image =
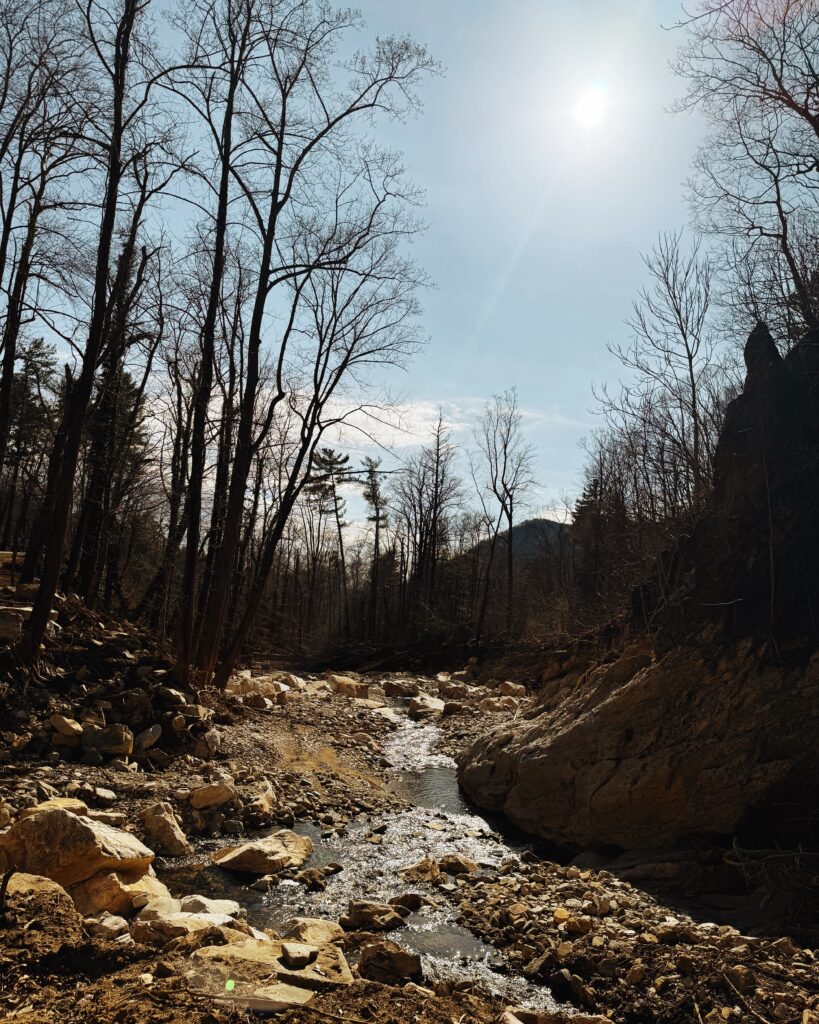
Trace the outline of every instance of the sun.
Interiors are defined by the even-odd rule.
[[[610,104],[608,88],[603,82],[593,82],[586,86],[576,99],[573,109],[574,120],[584,128],[593,128],[602,123],[608,113]]]

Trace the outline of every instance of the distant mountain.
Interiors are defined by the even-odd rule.
[[[533,518],[512,527],[513,554],[518,561],[524,561],[538,557],[546,550],[555,549],[568,542],[571,528],[569,524],[560,523],[546,518]],[[501,549],[506,550],[508,531],[502,531],[498,536],[498,544]],[[485,540],[478,545],[478,551],[488,550],[489,541]]]

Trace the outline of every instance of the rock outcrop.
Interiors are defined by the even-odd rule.
[[[815,796],[819,779],[811,737],[819,734],[819,653],[807,665],[788,669],[763,663],[755,646],[747,641],[723,645],[716,660],[700,652],[695,645],[670,651],[624,680],[621,662],[640,664],[627,650],[620,660],[591,669],[552,711],[545,710],[525,726],[505,727],[476,741],[461,762],[459,779],[471,798],[485,808],[506,814],[516,825],[557,842],[580,846],[610,843],[629,848],[665,845],[694,833],[733,834],[754,812],[771,814],[769,806],[779,794]],[[699,636],[703,650],[713,649],[713,634]]]
[[[805,840],[796,816],[807,822],[819,807],[819,768],[814,751],[819,728],[819,372],[819,333],[810,335],[782,359],[765,327],[755,329],[746,346],[747,377],[743,393],[729,405],[716,456],[713,501],[686,538],[663,560],[655,582],[649,581],[635,596],[633,618],[618,646],[602,663],[550,685],[529,720],[506,725],[478,739],[461,758],[458,778],[469,797],[481,807],[504,814],[526,830],[570,846],[614,844],[627,848],[664,846],[693,834],[777,836],[796,843]]]

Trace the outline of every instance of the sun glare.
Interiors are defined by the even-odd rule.
[[[609,107],[609,99],[608,90],[604,83],[596,82],[590,84],[580,93],[575,102],[573,110],[575,119],[583,128],[593,128],[600,124],[606,117]]]

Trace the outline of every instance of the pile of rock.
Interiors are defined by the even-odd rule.
[[[454,892],[442,891],[458,903],[460,922],[503,950],[514,968],[550,986],[557,999],[566,1000],[587,1011],[605,1012],[623,1020],[639,1006],[644,1020],[688,1019],[715,1022],[751,1020],[782,1021],[812,1020],[819,1007],[816,956],[786,938],[771,940],[740,934],[734,927],[697,923],[682,913],[673,913],[626,882],[610,874],[530,859],[530,863],[507,860],[491,878],[484,873],[460,875]]]

